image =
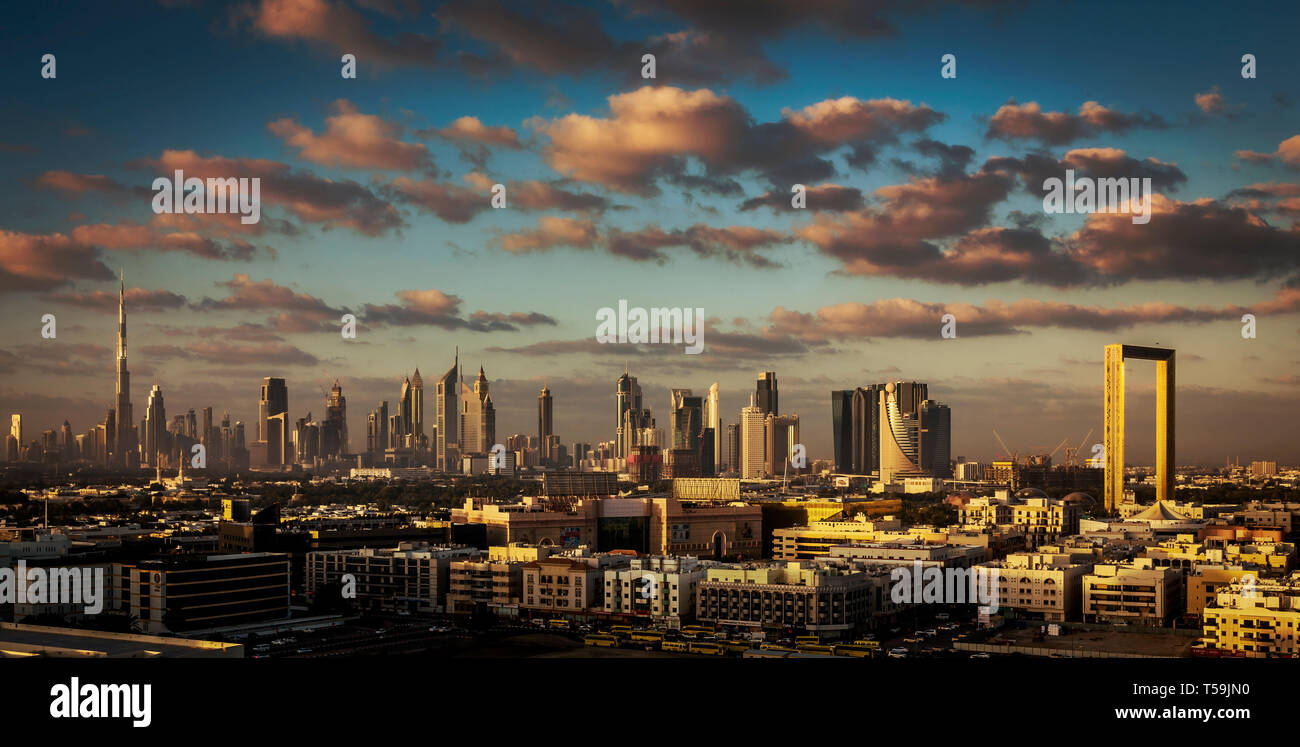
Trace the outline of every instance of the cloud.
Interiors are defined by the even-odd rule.
[[[863,194],[858,188],[829,184],[806,187],[806,210],[839,212],[859,209],[864,206]],[[770,191],[744,201],[739,208],[742,212],[767,207],[778,211],[794,209],[791,205],[793,194]]]
[[[185,296],[161,289],[156,290],[134,287],[125,290],[125,302],[128,312],[154,312],[178,309],[184,307],[187,302]],[[97,291],[65,292],[52,294],[48,297],[55,302],[102,311],[116,311],[119,303],[119,293],[115,291]]]
[[[1237,150],[1235,156],[1240,160],[1252,163],[1278,163],[1294,169],[1300,169],[1300,135],[1295,135],[1281,142],[1274,153],[1265,153],[1247,150]]]
[[[323,179],[304,171],[294,171],[286,164],[265,159],[230,158],[220,156],[201,156],[191,150],[164,150],[158,158],[140,159],[129,164],[136,168],[149,169],[169,177],[178,169],[184,171],[186,177],[211,178],[260,177],[260,196],[265,203],[281,206],[302,221],[321,225],[326,229],[344,227],[363,235],[378,236],[401,227],[403,223],[395,207],[355,181]]]
[[[835,173],[834,167],[824,156],[842,147],[873,149],[897,139],[899,132],[918,132],[942,120],[943,115],[926,106],[893,99],[860,100],[852,97],[830,99],[796,110],[784,109],[781,121],[755,124],[746,110],[732,98],[704,89],[690,91],[670,86],[646,86],[631,92],[609,96],[609,117],[572,114],[549,120],[535,117],[528,122],[533,129],[550,140],[542,151],[549,165],[559,173],[625,193],[644,195],[658,194],[658,180],[690,184],[687,163],[691,158],[704,166],[706,178],[717,180],[747,172],[757,172],[777,189],[788,189],[791,184],[823,182]],[[714,182],[715,191],[731,189],[727,182]]]
[[[517,131],[507,126],[485,126],[477,116],[462,116],[446,127],[421,130],[416,131],[416,136],[427,137],[435,136],[452,141],[461,141],[519,150],[522,146]]]
[[[479,332],[516,331],[521,327],[557,324],[553,318],[537,312],[475,312],[467,319],[460,315],[461,297],[436,289],[420,290],[403,290],[396,293],[400,303],[380,305],[368,304],[364,305],[364,322],[374,325],[413,326],[432,326],[451,330],[462,329]]]
[[[339,3],[332,3],[327,0],[263,0],[259,3],[241,6],[232,13],[237,23],[245,22],[256,32],[266,37],[287,40],[302,40],[336,54],[351,53],[357,56],[359,65],[373,64],[433,67],[437,62],[440,43],[436,38],[416,33],[401,33],[390,39],[382,37],[372,31],[365,16]]]
[[[317,297],[275,284],[270,278],[255,282],[248,274],[236,273],[229,281],[218,281],[213,284],[228,290],[228,296],[220,299],[204,298],[193,307],[201,311],[272,311],[285,312],[284,319],[291,322],[295,320],[314,328],[326,321],[337,321],[347,309],[333,307]]]
[[[585,219],[576,219],[564,217],[544,216],[539,219],[535,228],[502,235],[498,240],[499,245],[507,251],[515,254],[544,250],[563,246],[582,248],[592,248],[599,238],[599,232],[593,221]]]
[[[986,139],[1002,139],[1006,140],[1033,139],[1051,145],[1064,145],[1079,139],[1105,133],[1120,134],[1136,128],[1163,129],[1168,125],[1159,116],[1148,113],[1129,114],[1108,108],[1094,101],[1086,101],[1080,106],[1077,114],[1062,112],[1043,112],[1038,102],[1028,102],[1022,105],[1012,100],[1000,107],[991,119],[985,135]]]
[[[983,168],[993,171],[1007,171],[1016,173],[1021,179],[1026,191],[1039,196],[1044,195],[1043,184],[1047,178],[1063,179],[1066,170],[1073,170],[1077,178],[1151,178],[1152,190],[1175,191],[1187,181],[1186,174],[1175,164],[1163,162],[1151,157],[1141,160],[1129,157],[1123,149],[1100,147],[1069,150],[1060,160],[1041,153],[1031,153],[1022,158],[1006,157],[994,157],[987,160]]]
[[[1197,107],[1205,114],[1221,114],[1227,111],[1224,97],[1218,85],[1205,92],[1194,94],[1194,100]]]
[[[216,341],[207,340],[181,345],[144,345],[141,352],[144,357],[153,360],[187,360],[222,366],[254,366],[269,367],[292,366],[315,366],[321,362],[317,357],[293,345],[275,342],[259,343],[233,343],[229,341]]]
[[[0,230],[0,293],[50,290],[64,286],[76,280],[105,280],[114,278],[114,273],[104,263],[99,249],[61,233],[44,235]]]
[[[267,125],[268,130],[299,151],[298,156],[307,161],[326,166],[341,166],[364,169],[413,170],[428,170],[433,168],[433,163],[426,145],[399,141],[402,127],[374,115],[361,114],[355,105],[345,99],[339,99],[333,103],[335,114],[326,118],[326,131],[320,135],[288,118],[276,120]]]
[[[492,179],[478,172],[471,172],[464,177],[470,187],[432,180],[416,180],[404,177],[395,178],[384,187],[385,194],[398,201],[414,205],[450,223],[468,223],[479,213],[491,207]],[[567,190],[553,182],[533,181],[506,182],[506,200],[509,208],[526,212],[552,210],[586,213],[601,213],[610,207],[609,201],[601,196]]]
[[[757,249],[774,246],[789,241],[789,235],[781,231],[744,226],[715,227],[697,223],[685,229],[662,229],[655,225],[636,230],[611,229],[603,234],[591,220],[543,217],[533,229],[503,234],[496,242],[506,251],[520,253],[563,247],[587,249],[600,247],[613,255],[636,261],[665,263],[669,257],[663,250],[675,247],[686,247],[702,258],[720,258],[732,263],[762,268],[773,267],[777,264],[757,253]]]

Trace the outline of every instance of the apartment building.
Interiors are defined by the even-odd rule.
[[[342,583],[344,575],[351,575],[355,581],[355,604],[363,610],[442,612],[445,607],[450,578],[450,567],[453,561],[471,559],[478,555],[476,548],[429,545],[424,543],[402,543],[392,549],[365,548],[350,550],[316,551],[306,553],[306,590],[311,597],[326,586]]]
[[[1096,564],[1092,573],[1083,576],[1084,622],[1123,623],[1151,626],[1165,626],[1184,609],[1182,571],[1174,568],[1156,566],[1150,558],[1136,558],[1127,563]]]
[[[605,577],[607,572],[627,565],[630,559],[624,555],[575,556],[566,554],[547,557],[525,563],[522,568],[523,580],[522,607],[526,609],[559,613],[581,614],[605,610]]]
[[[1059,547],[1064,552],[1029,552],[1008,554],[1005,559],[982,564],[989,574],[998,591],[998,607],[1003,610],[1014,610],[1017,617],[1054,622],[1078,621],[1081,615],[1082,579],[1095,566],[1091,552]]]
[[[693,557],[652,556],[645,558],[634,558],[626,568],[609,569],[604,572],[604,611],[610,614],[644,616],[656,621],[679,622],[695,619],[696,586],[706,575],[707,569],[712,564]]]
[[[873,583],[887,591],[888,577],[794,562],[784,564],[751,568],[739,567],[709,568],[705,578],[697,583],[696,616],[701,621],[750,628],[789,628],[834,636],[848,633],[870,623]]]
[[[1300,571],[1283,579],[1235,582],[1218,589],[1213,605],[1204,609],[1204,641],[1207,648],[1249,657],[1300,657]]]

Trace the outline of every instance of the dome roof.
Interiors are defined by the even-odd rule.
[[[1087,505],[1096,504],[1096,499],[1088,493],[1077,491],[1069,494],[1063,498],[1063,501],[1069,503],[1077,503]]]
[[[1037,488],[1028,487],[1018,490],[1014,495],[1014,497],[1021,500],[1033,498],[1048,498],[1047,494],[1042,490]]]

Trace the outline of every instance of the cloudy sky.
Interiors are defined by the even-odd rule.
[[[11,9],[0,23],[6,106],[0,125],[0,310],[9,321],[0,360],[0,412],[22,412],[29,435],[67,420],[82,433],[112,404],[117,270],[127,275],[133,403],[139,416],[153,381],[161,384],[170,414],[209,405],[251,425],[263,375],[288,379],[291,417],[323,413],[323,390],[337,377],[348,399],[353,448],[364,441],[364,416],[418,365],[429,383],[450,365],[456,345],[467,376],[484,366],[497,404],[499,435],[535,431],[537,389],[554,390],[556,429],[565,443],[613,438],[614,379],[629,365],[663,426],[671,387],[704,391],[716,379],[732,422],[762,369],[778,372],[782,412],[799,412],[810,457],[830,456],[829,391],[885,380],[920,380],[953,409],[954,454],[987,459],[1000,452],[992,428],[1019,450],[1101,439],[1103,346],[1114,341],[1178,349],[1178,463],[1219,464],[1227,454],[1297,463],[1300,438],[1300,67],[1293,53],[1295,10],[1285,4],[965,2],[858,0],[617,0],[591,3],[274,0],[236,4],[170,1],[154,4],[62,3]],[[236,216],[153,214],[151,181],[178,168],[188,176],[261,177],[262,221],[244,226]],[[687,357],[680,346],[596,344],[596,311],[623,299],[633,306],[704,308],[705,353]],[[1136,226],[1127,215],[1045,215],[1041,183],[1068,170],[1092,176],[1150,177],[1152,220]],[[1151,461],[1154,364],[1130,364],[1130,462]],[[343,340],[338,319],[347,312],[359,318],[358,339]],[[790,208],[790,187],[807,185],[807,209]],[[58,338],[42,340],[40,318],[56,314]],[[506,185],[507,209],[490,207],[492,184]],[[956,55],[956,79],[940,77],[941,55]],[[1257,315],[1257,338],[1243,340],[1241,316]],[[56,79],[41,78],[41,55],[56,55]],[[342,54],[357,56],[356,79],[340,76]],[[657,78],[641,79],[644,53],[656,54]],[[957,339],[940,338],[942,315],[956,317]],[[1256,78],[1242,78],[1243,54],[1256,56]]]

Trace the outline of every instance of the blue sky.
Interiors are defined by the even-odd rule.
[[[418,366],[427,377],[445,369],[457,344],[467,369],[483,365],[494,385],[500,435],[534,429],[536,391],[545,382],[556,392],[556,427],[565,442],[610,439],[613,381],[628,358],[663,423],[669,387],[722,385],[724,411],[744,406],[757,370],[777,370],[784,410],[799,411],[812,456],[829,456],[829,391],[887,379],[923,380],[954,411],[954,453],[987,458],[997,451],[991,427],[1016,444],[1050,445],[1101,424],[1100,349],[1108,342],[1170,345],[1180,350],[1180,461],[1217,462],[1225,452],[1295,461],[1300,302],[1287,284],[1299,276],[1295,162],[1285,144],[1299,133],[1297,64],[1289,46],[1297,12],[1286,4],[1000,3],[881,4],[888,33],[835,1],[820,11],[777,0],[695,14],[672,0],[585,4],[507,3],[480,17],[468,3],[268,1],[243,4],[70,4],[12,10],[0,31],[8,116],[0,124],[0,178],[12,186],[0,212],[1,310],[19,322],[0,368],[0,409],[24,413],[33,433],[69,418],[76,433],[94,424],[112,398],[112,318],[89,294],[117,288],[101,270],[123,268],[131,287],[180,296],[131,309],[133,396],[138,414],[156,376],[174,413],[210,405],[251,423],[261,376],[286,376],[293,417],[324,410],[318,387],[342,380],[354,435],[380,398],[395,399],[400,376]],[[96,237],[153,224],[149,198],[135,192],[160,174],[164,151],[281,164],[311,184],[351,182],[375,210],[395,210],[396,224],[370,232],[269,201],[263,214],[293,229],[252,235],[197,231],[220,245],[247,239],[251,250],[217,258],[167,247],[163,229],[130,246]],[[775,187],[781,152],[668,145],[642,163],[639,143],[592,144],[556,130],[571,115],[590,117],[599,131],[622,134],[610,97],[636,104],[642,134],[657,126],[641,85],[673,91],[662,103],[701,137],[756,138],[821,102],[847,101],[869,136],[837,140],[828,119],[794,130],[832,170],[810,182],[855,190],[861,201],[850,209],[740,210],[741,203]],[[1041,155],[1064,168],[1071,152],[1092,149],[1177,170],[1167,213],[1156,212],[1148,233],[1124,231],[1080,216],[1047,216],[1026,177],[988,161]],[[667,350],[604,351],[591,344],[597,310],[624,298],[634,305],[703,307],[712,321],[704,336],[718,342],[698,358]],[[268,126],[287,119],[336,157],[351,145],[326,135],[342,101],[357,123],[380,127],[394,146],[423,146],[424,164],[343,164],[308,154]],[[535,209],[485,210],[465,178],[473,171],[491,182],[535,184],[603,201],[599,211],[575,210],[553,200]],[[771,237],[738,250],[653,244],[645,229],[688,229],[762,228]],[[684,33],[725,62],[689,77],[681,50],[660,53],[656,81],[636,81],[640,53],[663,34]],[[509,252],[501,239],[537,229],[548,216],[591,227],[590,243]],[[398,178],[450,189],[474,214],[462,223],[394,192]],[[999,129],[999,108],[1031,104],[1078,127],[1077,135],[1053,141],[1040,117],[1026,130]],[[418,133],[448,127],[461,116],[512,131],[520,147]],[[1015,225],[1032,234],[1041,251],[983,244],[959,263],[958,244]],[[957,169],[943,176],[921,141],[972,149]],[[541,315],[545,321],[474,328],[472,313]],[[340,340],[334,313],[347,309],[363,319],[359,341]],[[1089,124],[1080,112],[1086,101],[1140,124]],[[639,193],[602,177],[603,169],[634,162]],[[664,176],[674,170],[739,187],[726,194]],[[29,247],[58,244],[68,257],[33,269]],[[820,222],[843,229],[847,243],[821,244],[805,230]],[[48,310],[59,315],[58,341],[41,341],[35,320]],[[1258,339],[1241,339],[1239,313],[1261,307]],[[402,301],[399,291],[444,293],[436,310]],[[937,308],[958,317],[958,340],[940,340]],[[353,50],[360,58],[355,81],[340,78],[338,56]],[[367,307],[404,306],[407,322],[381,322]],[[612,249],[619,231],[651,259],[633,259]],[[906,102],[908,124],[882,126],[892,102]],[[865,169],[847,163],[859,143],[876,153]],[[1134,420],[1135,461],[1143,461],[1148,431]],[[495,60],[486,74],[469,69],[462,52]],[[40,56],[57,55],[57,79],[41,79]],[[939,77],[943,53],[957,55],[957,79]],[[1243,53],[1257,56],[1258,78],[1240,77]],[[233,296],[239,284],[269,284],[258,298]],[[1231,194],[1250,185],[1273,185],[1267,197]],[[761,64],[782,71],[779,81],[755,80]],[[471,164],[460,151],[482,145],[486,160]],[[585,171],[564,167],[584,157],[601,163]],[[1220,271],[1224,257],[1240,256],[1239,270]],[[961,281],[986,270],[994,279]]]

